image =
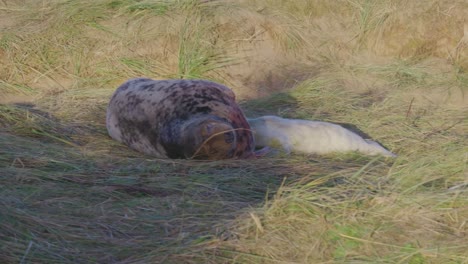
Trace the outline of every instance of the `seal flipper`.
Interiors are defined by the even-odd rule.
[[[377,142],[374,141],[369,139],[364,139],[368,145],[367,149],[368,148],[370,152],[370,154],[375,154],[375,155],[379,154],[386,157],[390,157],[394,158],[398,156],[397,155],[386,149]]]

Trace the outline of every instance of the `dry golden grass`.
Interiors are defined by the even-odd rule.
[[[347,1],[285,0],[181,0],[175,1],[99,0],[55,1],[5,0],[0,5],[0,263],[422,263],[467,263],[468,173],[468,4],[464,1],[386,1],[352,0]],[[205,162],[154,159],[134,152],[108,138],[105,126],[105,111],[109,97],[117,86],[126,79],[140,76],[155,78],[205,78],[224,83],[232,88],[248,117],[266,114],[353,124],[399,155],[395,160],[364,157],[357,154],[340,154],[325,156],[294,155],[248,161],[227,161]]]

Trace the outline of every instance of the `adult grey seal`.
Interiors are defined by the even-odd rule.
[[[243,113],[235,100],[235,96],[231,89],[223,85],[205,80],[184,80],[180,79],[168,80],[154,80],[146,78],[138,78],[126,81],[114,92],[107,109],[106,125],[109,135],[114,139],[127,145],[133,149],[160,158],[182,158],[211,159],[248,158],[253,156],[255,147],[254,140],[250,127]]]

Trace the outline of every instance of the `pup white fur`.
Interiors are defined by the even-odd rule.
[[[355,133],[340,126],[335,124],[325,122],[294,119],[287,119],[275,116],[263,116],[263,117],[247,119],[254,133],[255,143],[257,147],[263,147],[267,146],[274,147],[282,147],[286,153],[295,152],[325,154],[336,152],[341,152],[356,151],[370,155],[381,155],[389,157],[396,157],[396,155],[387,150],[376,142],[370,140],[364,139]]]

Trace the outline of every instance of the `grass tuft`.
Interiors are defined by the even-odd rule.
[[[236,60],[217,47],[218,37],[215,35],[209,37],[209,33],[216,29],[211,25],[203,22],[202,13],[198,13],[193,14],[189,14],[183,23],[179,37],[178,66],[177,78],[186,79],[199,79],[204,77],[208,77],[209,72],[226,67],[234,64]]]

